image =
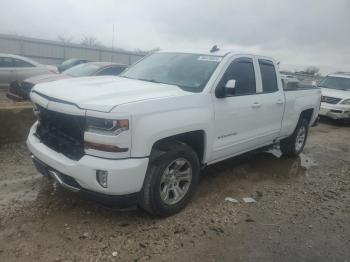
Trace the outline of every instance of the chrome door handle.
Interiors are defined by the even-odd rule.
[[[277,104],[284,104],[284,101],[280,99],[278,99],[276,103]]]
[[[261,104],[257,102],[255,102],[252,104],[252,108],[260,108],[261,106]]]

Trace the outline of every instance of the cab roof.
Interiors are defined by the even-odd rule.
[[[210,52],[210,50],[202,49],[173,49],[171,50],[162,50],[158,52],[163,53],[181,53],[196,54],[205,55],[218,56],[222,57],[230,53],[234,53],[234,52],[229,50],[219,49],[219,50],[214,52]]]
[[[216,56],[223,57],[229,54],[232,55],[245,55],[258,56],[264,59],[267,59],[276,62],[276,60],[270,57],[265,56],[257,54],[244,52],[241,52],[228,49],[220,49],[217,51],[211,52],[211,50],[209,49],[173,49],[169,50],[161,50],[157,52],[160,53],[183,53],[194,54],[212,56]]]

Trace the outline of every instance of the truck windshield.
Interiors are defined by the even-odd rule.
[[[350,78],[336,77],[331,76],[327,76],[320,84],[321,87],[332,89],[343,90],[350,91]]]
[[[194,92],[201,92],[205,86],[212,74],[222,58],[218,56],[212,56],[184,53],[156,53],[147,57],[128,69],[126,72],[121,75],[123,77],[145,81],[175,85],[187,91]]]

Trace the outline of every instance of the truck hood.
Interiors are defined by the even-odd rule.
[[[340,90],[325,88],[321,88],[323,97],[324,96],[327,96],[342,99],[350,99],[350,91]]]
[[[139,101],[169,97],[189,95],[194,93],[187,92],[176,86],[170,85],[143,81],[113,76],[108,76],[104,77],[100,76],[98,77],[92,77],[74,78],[39,84],[34,87],[33,92],[47,97],[53,100],[71,103],[77,105],[79,108],[98,111],[107,112],[111,111],[114,107],[119,105]]]

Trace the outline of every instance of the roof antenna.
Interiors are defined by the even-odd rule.
[[[214,45],[211,49],[210,51],[211,53],[219,51],[219,47],[218,49],[217,45]]]

